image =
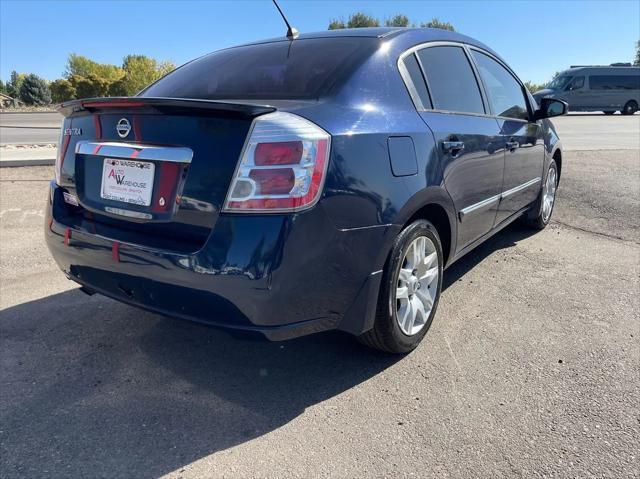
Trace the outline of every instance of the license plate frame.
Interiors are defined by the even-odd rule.
[[[151,162],[133,159],[105,157],[103,163],[100,192],[100,197],[104,199],[137,206],[146,207],[151,206],[155,176],[155,164]]]

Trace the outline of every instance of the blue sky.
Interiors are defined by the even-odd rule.
[[[32,72],[51,80],[61,77],[68,53],[74,52],[104,63],[120,64],[125,55],[135,53],[171,60],[180,64],[200,55],[220,48],[249,41],[283,35],[286,29],[270,0],[202,1],[116,1],[56,1],[0,0],[0,78],[6,81],[11,71]],[[436,17],[452,23],[458,31],[483,41],[503,56],[523,80],[546,81],[557,71],[574,64],[607,64],[619,61],[633,61],[635,43],[640,37],[640,1],[447,1],[325,1],[281,0],[281,5],[292,23],[302,32],[324,30],[333,17],[347,17],[355,11],[363,11],[384,20],[398,13],[404,13],[417,23]]]

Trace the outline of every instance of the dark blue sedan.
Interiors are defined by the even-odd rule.
[[[434,29],[376,28],[321,32],[224,49],[183,65],[134,97],[79,100],[63,104],[64,122],[54,180],[50,187],[46,229],[47,245],[63,272],[90,294],[95,293],[166,315],[227,327],[259,331],[274,341],[333,328],[348,332],[372,347],[404,354],[416,347],[429,329],[438,305],[444,268],[518,218],[538,230],[549,224],[562,165],[562,151],[554,127],[546,118],[565,113],[566,103],[544,98],[539,106],[513,72],[489,47],[460,34]]]

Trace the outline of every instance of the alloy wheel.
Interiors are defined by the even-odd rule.
[[[555,199],[556,190],[557,186],[557,177],[556,168],[553,167],[549,169],[546,181],[544,186],[543,203],[543,220],[546,224],[549,220],[552,212]]]
[[[438,280],[440,272],[438,254],[435,245],[432,240],[425,236],[420,236],[413,241],[407,249],[399,271],[395,296],[396,320],[401,330],[405,335],[410,336],[419,333],[426,324],[433,308],[439,284]]]

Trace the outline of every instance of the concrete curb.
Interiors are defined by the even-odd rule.
[[[53,166],[55,163],[55,157],[50,159],[30,159],[8,160],[0,160],[0,168],[9,167],[39,166]]]
[[[54,164],[57,154],[57,148],[36,148],[14,149],[6,149],[2,148],[0,151],[0,168],[7,167],[34,166],[46,166]]]
[[[8,115],[17,114],[38,114],[55,113],[59,113],[57,109],[56,110],[34,111],[12,111],[14,110],[9,111],[2,109],[1,111],[0,109],[0,114],[10,114]]]

